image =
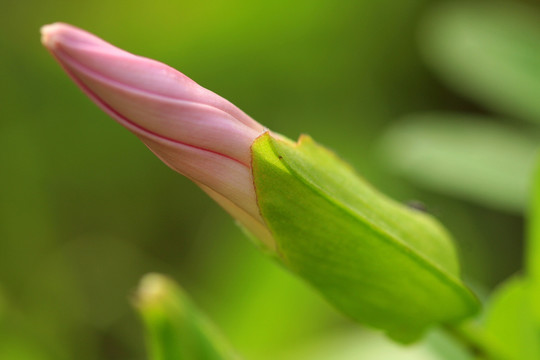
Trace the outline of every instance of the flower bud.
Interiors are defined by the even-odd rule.
[[[199,85],[178,71],[157,61],[131,54],[112,45],[85,31],[63,23],[56,23],[42,27],[42,42],[84,92],[104,111],[137,136],[167,165],[195,182],[229,212],[270,249],[274,247],[271,236],[265,227],[258,210],[251,172],[251,158],[250,145],[266,129],[228,101]]]
[[[478,300],[461,281],[458,259],[450,236],[440,224],[430,216],[393,201],[374,189],[334,154],[305,136],[296,143],[269,132],[229,102],[198,85],[180,73],[161,63],[127,53],[83,31],[64,24],[53,24],[43,28],[43,42],[80,87],[104,110],[143,141],[155,154],[171,167],[194,181],[252,233],[263,248],[322,293],[333,305],[357,321],[385,330],[389,336],[402,342],[414,341],[431,325],[460,321],[478,309]]]
[[[143,277],[137,290],[134,300],[134,304],[142,318],[145,326],[148,351],[152,359],[157,360],[171,359],[184,360],[200,359],[217,360],[236,360],[240,359],[236,352],[229,344],[210,320],[196,306],[181,287],[171,279],[161,274],[151,273]]]

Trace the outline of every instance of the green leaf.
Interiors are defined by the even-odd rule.
[[[515,277],[505,282],[492,297],[486,311],[485,330],[485,336],[491,348],[501,355],[501,358],[509,360],[540,359],[540,328],[531,315],[531,307],[534,303],[530,296],[530,290],[528,281],[519,277]]]
[[[477,300],[459,279],[459,267],[454,247],[446,231],[430,216],[397,203],[378,192],[356,175],[352,169],[329,151],[313,142],[308,136],[302,136],[297,144],[284,140],[278,140],[265,133],[252,145],[254,181],[261,213],[276,241],[278,256],[286,266],[312,284],[336,307],[358,321],[384,330],[397,341],[408,342],[416,340],[428,326],[443,322],[457,321],[475,312],[478,306]]]
[[[135,302],[136,307],[141,315],[146,328],[147,342],[151,360],[191,360],[195,359],[206,360],[230,360],[239,358],[227,344],[211,323],[192,305],[190,301],[180,288],[171,280],[163,275],[155,274],[148,274],[142,279]]]
[[[527,274],[531,284],[531,292],[532,304],[536,305],[531,309],[535,317],[539,330],[540,328],[540,161],[537,161],[537,164],[532,186],[531,201],[528,219],[528,236],[526,250],[526,256]]]
[[[487,206],[512,212],[522,212],[527,206],[529,195],[529,189],[539,141],[524,131],[513,130],[497,123],[492,119],[478,116],[458,114],[428,113],[407,117],[389,129],[381,141],[380,152],[382,159],[393,171],[426,188],[479,203]]]
[[[537,98],[540,88],[540,17],[535,8],[508,1],[476,1],[472,2],[454,1],[445,3],[435,8],[427,17],[422,31],[421,43],[426,60],[439,74],[443,80],[460,92],[469,96],[485,106],[509,115],[515,115],[536,122],[540,122],[540,103]]]

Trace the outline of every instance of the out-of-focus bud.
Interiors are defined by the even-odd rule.
[[[157,61],[131,54],[112,45],[87,32],[67,24],[57,23],[42,27],[42,42],[71,77],[94,102],[113,118],[136,135],[167,165],[195,182],[248,229],[270,250],[274,249],[273,241],[260,216],[257,205],[251,171],[251,158],[250,145],[266,129],[228,101],[199,85],[178,71]]]
[[[158,360],[176,359],[181,360],[205,359],[212,360],[236,360],[241,359],[236,352],[223,337],[216,327],[208,319],[192,302],[182,288],[171,279],[159,274],[152,273],[144,276],[137,290],[134,300],[134,304],[141,316],[145,326],[148,351],[151,359]]]

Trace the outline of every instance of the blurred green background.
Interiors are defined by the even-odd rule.
[[[540,114],[540,29],[537,22],[539,9],[533,1],[443,3],[435,0],[331,1],[286,1],[256,2],[244,0],[183,1],[61,1],[7,0],[0,15],[0,359],[145,359],[143,328],[129,301],[141,276],[150,271],[164,272],[178,281],[247,359],[271,359],[338,339],[344,351],[353,351],[345,343],[353,333],[356,346],[389,346],[385,340],[368,341],[372,336],[337,313],[306,285],[257,252],[225,213],[186,179],[168,169],[135,138],[94,106],[72,83],[39,42],[39,26],[59,20],[79,26],[128,51],[165,62],[234,103],[267,127],[293,138],[304,132],[336,151],[377,187],[400,201],[419,200],[452,231],[459,246],[465,279],[483,295],[521,267],[523,218],[527,205],[528,179],[538,142]]]

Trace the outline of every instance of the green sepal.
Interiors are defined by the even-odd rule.
[[[266,133],[259,137],[252,146],[254,184],[261,213],[276,242],[277,255],[286,266],[312,284],[336,307],[357,321],[385,330],[390,337],[401,342],[413,342],[431,325],[458,321],[474,313],[478,308],[478,300],[459,280],[459,267],[455,250],[447,232],[430,216],[397,203],[377,191],[355,173],[352,168],[326,149],[318,145],[309,136],[302,136],[297,143],[282,139],[277,139]]]
[[[144,322],[146,333],[146,339],[150,360],[191,360],[195,359],[206,360],[239,360],[238,356],[204,314],[198,310],[181,288],[172,280],[165,276],[158,274],[148,274],[141,281],[134,303]]]

